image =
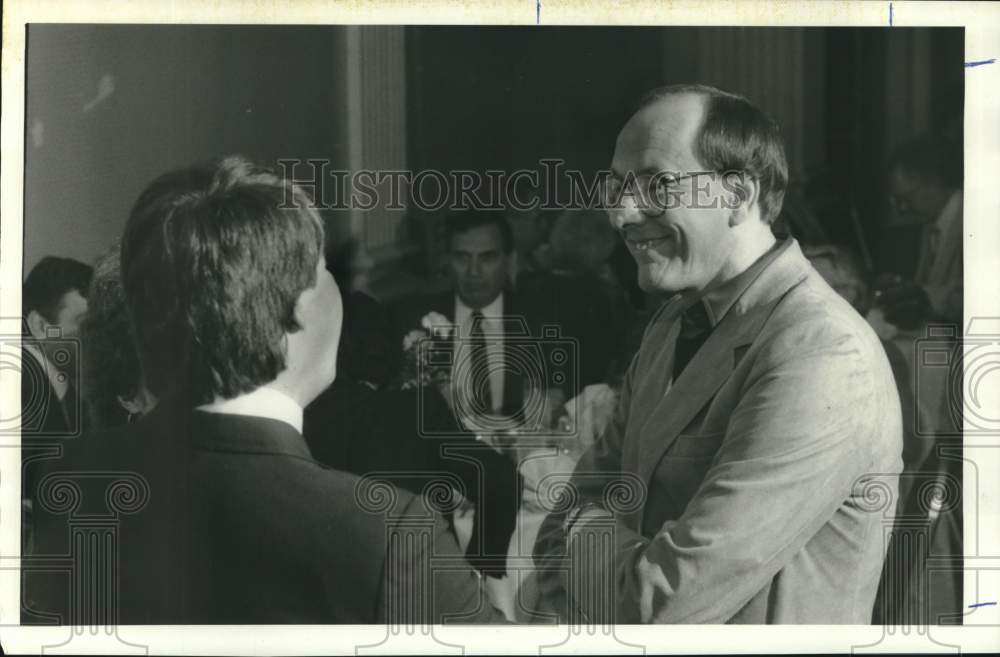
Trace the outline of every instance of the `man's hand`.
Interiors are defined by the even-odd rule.
[[[571,545],[573,540],[580,532],[584,526],[589,522],[600,520],[604,525],[614,521],[614,515],[607,509],[596,503],[589,503],[575,509],[571,510],[567,516],[565,529],[567,546]]]

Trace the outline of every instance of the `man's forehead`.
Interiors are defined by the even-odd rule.
[[[665,97],[642,109],[631,118],[622,130],[616,142],[615,159],[627,160],[631,166],[641,168],[647,164],[655,165],[667,160],[677,166],[697,164],[692,148],[701,123],[704,101],[699,94],[679,94]]]
[[[473,252],[482,252],[500,249],[502,240],[499,228],[493,224],[485,224],[454,234],[451,241],[453,250],[457,250]]]

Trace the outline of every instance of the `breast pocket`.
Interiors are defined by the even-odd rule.
[[[724,437],[724,432],[698,434],[681,434],[666,451],[656,468],[651,482],[650,501],[646,508],[643,526],[649,528],[659,527],[664,521],[680,517],[704,480]]]

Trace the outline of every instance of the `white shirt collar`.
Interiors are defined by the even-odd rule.
[[[463,302],[457,294],[455,296],[455,322],[456,326],[463,327],[467,325],[471,316],[474,311]],[[485,319],[494,318],[502,318],[504,307],[504,294],[502,291],[493,302],[480,309]]]
[[[42,367],[59,401],[63,400],[67,392],[68,386],[68,381],[66,375],[59,370],[45,355],[44,353],[35,343],[22,341],[22,346]],[[22,367],[22,376],[29,375]]]
[[[266,418],[280,421],[290,425],[300,434],[302,433],[303,415],[303,409],[297,402],[287,395],[273,388],[266,386],[262,386],[253,391],[231,399],[219,401],[200,406],[198,410],[216,413],[252,416]]]

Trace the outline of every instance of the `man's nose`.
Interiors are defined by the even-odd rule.
[[[611,225],[617,230],[622,231],[626,226],[642,224],[648,216],[644,213],[639,205],[640,201],[628,195],[624,195],[616,207],[608,208],[608,214]]]
[[[471,277],[477,277],[481,276],[482,272],[482,264],[478,258],[472,258],[467,268],[467,275]]]

